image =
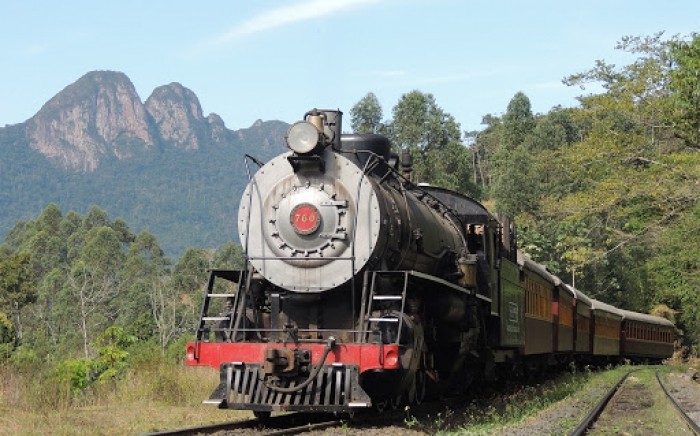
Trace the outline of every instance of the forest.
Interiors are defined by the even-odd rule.
[[[700,159],[700,35],[667,37],[661,33],[649,36],[623,37],[617,48],[633,54],[635,62],[620,67],[597,60],[590,69],[564,78],[566,84],[582,88],[578,107],[555,107],[546,113],[532,113],[530,98],[519,91],[500,115],[484,115],[482,131],[463,132],[454,117],[442,110],[431,94],[416,90],[403,94],[386,118],[376,96],[371,91],[350,109],[352,131],[387,134],[396,150],[409,150],[414,157],[415,180],[453,189],[477,198],[500,216],[515,218],[520,248],[566,281],[594,297],[622,308],[664,316],[676,323],[682,353],[697,355],[700,336]],[[135,234],[126,222],[93,205],[84,216],[49,203],[35,219],[18,222],[0,246],[0,367],[19,372],[32,368],[37,382],[65,388],[56,398],[79,399],[91,386],[116,382],[146,354],[178,366],[184,357],[184,343],[192,338],[209,269],[241,267],[244,257],[239,244],[225,241],[235,235],[223,235],[219,249],[189,247],[176,261],[167,258],[155,237],[146,231]],[[603,90],[589,93],[587,87]]]

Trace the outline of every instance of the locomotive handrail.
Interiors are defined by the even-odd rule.
[[[243,292],[238,292],[235,302],[235,306],[231,308],[237,311],[234,318],[233,315],[228,327],[233,329],[231,337],[235,342],[239,327],[241,318],[245,317],[246,303],[246,298],[247,290],[250,289],[250,282],[252,278],[253,272],[252,264],[248,264],[248,268],[246,271],[245,287],[243,288]]]
[[[244,157],[251,160],[252,161],[258,165],[258,167],[261,167],[265,165],[265,163],[254,157],[248,154],[245,154]],[[249,176],[250,178],[250,173]]]
[[[245,154],[244,163],[249,181],[250,185],[250,193],[248,201],[247,214],[247,222],[250,226],[250,219],[251,209],[253,198],[253,189],[255,185],[253,176],[250,171],[250,168],[248,162],[248,157],[256,163],[260,162],[247,154]],[[249,241],[250,229],[248,229],[245,236],[244,255],[244,259],[247,265],[249,260],[248,253],[248,245]],[[240,234],[240,228],[239,231]]]

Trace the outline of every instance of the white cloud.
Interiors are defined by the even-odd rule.
[[[228,30],[217,35],[204,42],[202,46],[217,46],[233,42],[244,36],[262,32],[292,24],[335,14],[339,12],[377,2],[382,0],[305,0],[295,4],[265,11],[244,22],[237,24]]]

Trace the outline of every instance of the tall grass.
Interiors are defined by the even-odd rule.
[[[218,381],[218,376],[212,368],[187,368],[182,365],[165,361],[159,361],[133,368],[119,379],[108,382],[96,384],[83,390],[75,390],[67,381],[57,378],[52,367],[41,368],[35,371],[21,371],[9,365],[0,365],[0,402],[6,406],[27,410],[61,409],[99,405],[104,403],[144,401],[157,402],[168,405],[185,405],[191,403],[193,396],[200,399],[209,395]]]
[[[214,407],[201,405],[201,401],[209,396],[218,383],[218,371],[212,368],[185,367],[183,363],[163,355],[158,347],[145,346],[132,350],[132,357],[126,370],[116,378],[105,381],[97,381],[84,389],[77,389],[64,377],[59,377],[57,370],[62,362],[40,361],[31,358],[0,363],[0,423],[12,434],[130,434],[232,419],[237,414],[220,411]]]

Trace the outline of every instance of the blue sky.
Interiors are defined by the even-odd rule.
[[[75,0],[64,2],[26,0],[5,2],[0,9],[0,51],[4,60],[0,72],[0,126],[22,122],[34,115],[47,100],[90,70],[117,70],[128,75],[144,102],[156,86],[178,82],[197,93],[205,114],[217,112],[230,129],[246,128],[258,119],[294,122],[311,108],[339,108],[348,114],[352,106],[371,90],[380,99],[386,120],[402,94],[415,90],[433,94],[439,106],[455,117],[465,131],[479,129],[483,114],[502,114],[513,95],[520,90],[530,98],[534,112],[546,112],[555,105],[576,106],[575,97],[587,91],[561,85],[562,77],[589,69],[597,58],[623,66],[635,58],[613,48],[623,35],[650,35],[659,31],[684,36],[700,30],[700,1],[541,1],[381,0],[204,1],[200,2],[123,0],[112,2]]]

